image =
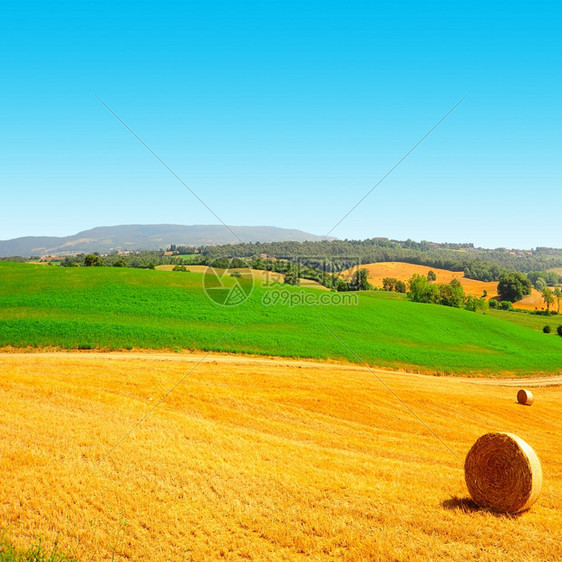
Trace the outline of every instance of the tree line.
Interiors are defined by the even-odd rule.
[[[539,248],[527,251],[502,249],[491,250],[474,247],[470,244],[436,244],[424,241],[418,243],[411,240],[402,241],[373,239],[365,240],[332,240],[309,242],[238,243],[219,246],[204,246],[199,249],[202,255],[212,258],[223,256],[251,258],[255,256],[266,255],[298,262],[317,270],[328,261],[332,270],[339,271],[361,264],[380,262],[396,261],[455,271],[461,271],[469,278],[484,281],[498,281],[501,275],[510,271],[528,272],[545,271],[552,268],[562,267],[562,249]]]

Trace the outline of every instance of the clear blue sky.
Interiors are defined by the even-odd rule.
[[[214,224],[218,222],[95,98],[103,99],[228,225],[279,225],[324,235],[458,100],[466,97],[457,110],[332,233],[341,238],[385,237],[471,242],[488,247],[562,246],[560,219],[562,207],[562,9],[557,2],[351,2],[269,1],[213,2],[3,2],[0,30],[1,90],[0,174],[2,213],[0,240],[25,235],[65,235],[99,225],[142,223]]]

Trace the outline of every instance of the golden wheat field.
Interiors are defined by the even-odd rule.
[[[1,416],[0,421],[0,525],[23,548],[41,537],[48,545],[57,542],[80,560],[334,560],[470,560],[560,560],[562,556],[562,387],[539,380],[529,382],[536,399],[532,408],[516,404],[517,381],[444,378],[367,370],[356,366],[212,355],[133,353],[2,353],[0,365]],[[478,436],[491,431],[511,431],[531,444],[543,462],[544,480],[542,495],[532,509],[517,516],[499,515],[476,508],[467,497],[462,468],[465,455]]]

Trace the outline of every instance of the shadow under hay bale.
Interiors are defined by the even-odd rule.
[[[534,401],[534,397],[531,391],[524,389],[520,389],[517,394],[517,400],[519,404],[526,405],[532,405]]]
[[[455,496],[447,500],[444,500],[441,505],[446,509],[451,511],[458,510],[465,512],[470,512],[479,511],[481,508],[470,498],[462,498]]]
[[[449,499],[442,501],[441,506],[445,509],[451,511],[461,511],[465,513],[474,513],[478,512],[483,513],[487,513],[495,517],[514,519],[520,517],[523,512],[516,513],[498,512],[478,505],[470,497],[462,497],[454,496]]]
[[[515,435],[506,433],[489,433],[479,438],[468,453],[465,462],[465,480],[470,494],[475,503],[481,507],[487,508],[500,512],[517,513],[527,509],[533,505],[540,494],[542,483],[542,470],[540,462],[534,450],[524,441]]]

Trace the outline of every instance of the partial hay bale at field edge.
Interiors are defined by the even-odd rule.
[[[529,508],[533,505],[539,496],[542,486],[542,468],[539,460],[533,449],[524,441],[515,435],[507,433],[489,433],[482,436],[477,440],[468,453],[465,462],[465,480],[470,494],[475,503],[482,507],[489,508],[497,512],[517,513]]]
[[[518,403],[525,405],[532,405],[534,401],[534,397],[531,391],[524,389],[520,389],[517,395],[517,399]]]

